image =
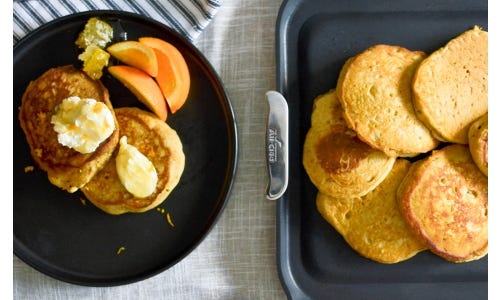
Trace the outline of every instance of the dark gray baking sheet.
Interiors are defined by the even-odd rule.
[[[478,261],[461,264],[450,263],[426,251],[404,262],[392,265],[385,265],[368,260],[355,253],[335,230],[322,219],[315,207],[316,189],[310,182],[302,166],[302,147],[305,135],[310,126],[310,117],[313,98],[335,87],[339,71],[346,59],[374,44],[395,44],[414,50],[422,50],[429,53],[444,45],[447,41],[476,24],[488,30],[488,1],[461,0],[457,1],[398,1],[340,0],[336,1],[314,0],[284,0],[277,21],[276,43],[277,59],[277,88],[288,101],[290,117],[290,180],[287,193],[279,200],[277,211],[278,261],[280,278],[288,296],[294,299],[471,299],[486,299],[488,292],[488,257]]]

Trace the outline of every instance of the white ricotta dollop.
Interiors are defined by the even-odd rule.
[[[103,103],[90,98],[81,98],[76,96],[72,96],[65,99],[57,106],[54,114],[51,119],[51,122],[54,126],[54,130],[58,133],[58,140],[60,144],[71,148],[81,153],[90,153],[96,150],[98,146],[112,134],[115,129],[115,123],[112,113],[108,107]]]

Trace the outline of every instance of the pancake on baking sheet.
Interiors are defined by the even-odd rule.
[[[337,91],[340,102],[344,110],[345,119],[349,127],[356,131],[358,137],[369,145],[384,152],[390,156],[412,156],[430,151],[438,145],[438,141],[433,137],[429,129],[419,120],[415,114],[412,102],[411,80],[415,69],[425,57],[425,53],[418,51],[411,51],[400,46],[384,45],[375,45],[360,53],[343,65],[337,84]]]
[[[397,159],[392,170],[382,183],[372,191],[363,197],[349,198],[333,198],[319,192],[316,201],[317,208],[323,218],[333,226],[344,238],[349,245],[362,256],[381,263],[396,263],[410,258],[427,248],[413,234],[408,227],[400,212],[396,197],[397,188],[410,167],[410,162],[403,159]]]
[[[157,185],[152,194],[146,197],[136,197],[127,190],[121,182],[116,169],[116,159],[118,148],[113,154],[107,165],[86,185],[81,189],[88,200],[107,213],[116,215],[128,212],[144,212],[162,203],[178,183],[183,172],[185,164],[185,158],[181,141],[175,130],[152,114],[137,108],[115,108],[115,112],[120,128],[120,136],[127,136],[127,143],[135,147],[152,162],[156,170],[158,177]]]
[[[338,99],[335,89],[332,89],[327,92],[318,96],[314,99],[311,117],[311,127],[317,128],[328,127],[339,125],[346,127],[345,120],[342,113],[342,108]]]
[[[114,118],[113,108],[109,98],[108,91],[100,81],[92,79],[82,71],[70,65],[50,69],[30,83],[23,95],[19,115],[20,124],[26,136],[30,149],[32,158],[39,168],[47,172],[49,181],[56,186],[73,193],[87,183],[106,163],[118,143],[118,127],[115,119],[115,129],[111,135],[99,145],[97,149],[90,153],[81,153],[69,147],[64,146],[58,142],[58,134],[55,130],[51,120],[56,108],[64,99],[74,96],[82,98],[91,98],[104,103],[110,110]]]
[[[465,262],[479,259],[487,254],[488,250],[488,179],[476,166],[466,145],[453,144],[440,150],[435,150],[430,156],[415,163],[405,177],[398,190],[398,198],[402,215],[409,225],[411,229],[431,251],[447,260],[454,262]]]
[[[468,133],[469,149],[471,153],[473,160],[484,175],[488,176],[488,114],[486,114],[481,117],[472,123],[469,129]]]
[[[433,132],[440,140],[455,143],[467,144],[468,138],[468,129],[471,123],[488,111],[488,33],[476,26],[451,40],[443,47],[429,55],[420,65],[417,69],[413,81],[414,105],[419,117]]]
[[[358,139],[355,133],[347,127],[342,117],[342,111],[334,89],[323,95],[318,97],[315,102],[311,118],[313,126],[309,130],[304,141],[303,165],[312,183],[324,194],[335,197],[356,197],[364,195],[375,188],[387,175],[393,166],[395,159],[387,156],[382,152],[372,148]]]

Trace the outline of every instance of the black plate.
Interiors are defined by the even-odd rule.
[[[483,299],[487,297],[488,263],[487,257],[478,261],[461,264],[450,263],[428,252],[421,253],[407,261],[392,265],[385,265],[365,259],[352,250],[338,233],[320,216],[315,207],[316,188],[312,185],[302,166],[302,149],[305,136],[309,128],[313,98],[335,87],[339,72],[346,59],[374,44],[396,44],[415,50],[423,50],[429,53],[443,45],[450,39],[477,24],[487,30],[488,7],[486,1],[466,0],[453,1],[413,0],[388,1],[352,0],[327,1],[323,0],[289,0],[282,4],[277,23],[277,86],[288,101],[290,117],[290,180],[287,193],[279,202],[277,213],[278,225],[278,260],[281,279],[288,296],[292,298],[334,299]]]
[[[209,63],[197,49],[177,33],[157,22],[135,14],[109,11],[93,11],[65,17],[46,24],[16,44],[14,48],[14,186],[13,221],[14,253],[25,262],[41,272],[61,280],[81,285],[106,286],[125,284],[144,279],[167,269],[187,255],[203,240],[217,220],[224,208],[231,189],[237,161],[237,132],[231,103],[218,76]],[[184,56],[190,69],[191,83],[189,98],[186,103],[176,114],[168,116],[167,123],[177,131],[182,141],[186,158],[185,170],[178,185],[161,206],[164,212],[154,209],[143,214],[108,215],[92,205],[89,201],[82,203],[83,193],[69,194],[50,184],[44,172],[37,170],[25,173],[24,168],[33,164],[25,138],[18,121],[18,107],[27,84],[52,67],[70,64],[78,65],[77,56],[79,52],[73,44],[78,34],[91,16],[97,16],[114,25],[117,39],[120,30],[125,31],[130,41],[142,36],[156,36],[169,42],[178,48]],[[113,106],[137,106],[143,108],[133,96],[108,74],[101,79],[109,89]],[[170,215],[175,227],[170,226],[166,218],[167,211]],[[117,251],[124,246],[124,251]]]

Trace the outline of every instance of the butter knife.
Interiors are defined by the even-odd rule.
[[[288,182],[288,146],[289,125],[288,122],[288,105],[285,98],[278,91],[269,91],[265,94],[269,106],[269,110],[267,126],[266,141],[266,153],[269,181],[266,193],[267,200],[276,200],[282,197],[287,188]]]

